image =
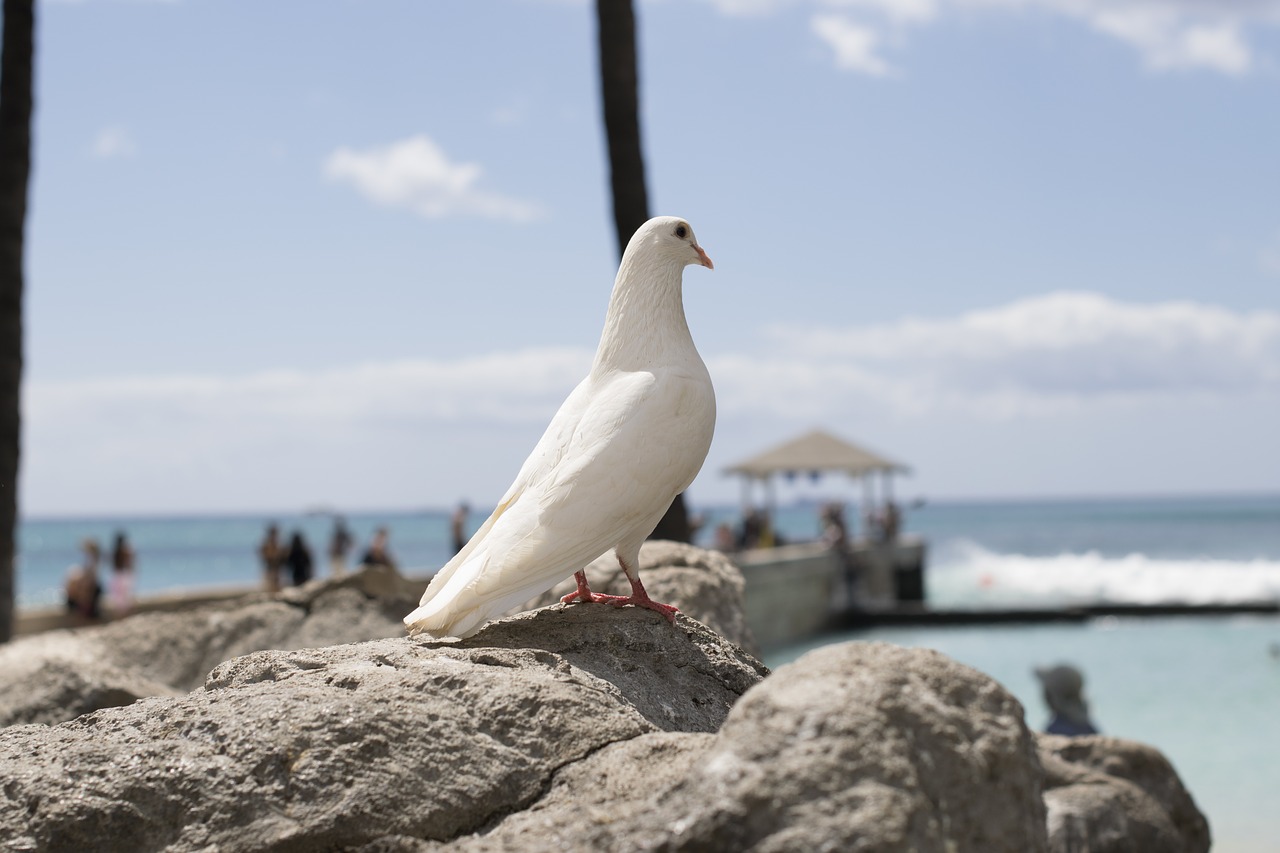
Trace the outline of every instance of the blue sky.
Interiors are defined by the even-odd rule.
[[[717,387],[720,414],[711,456],[689,495],[694,504],[736,500],[725,464],[818,425],[913,464],[902,492],[934,498],[1275,491],[1280,458],[1280,0],[655,0],[639,3],[644,138],[652,213],[687,216],[717,268],[686,271],[686,313]],[[596,81],[593,7],[587,2],[44,0],[39,10],[35,168],[29,233],[23,509],[27,514],[272,510],[327,504],[349,509],[493,503],[591,359],[616,265]]]

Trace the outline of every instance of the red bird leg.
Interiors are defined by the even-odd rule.
[[[575,573],[575,578],[578,587],[576,591],[561,597],[561,603],[568,604],[578,601],[593,603],[606,603],[621,606],[631,602],[630,597],[591,592],[584,570]]]
[[[577,584],[577,590],[562,597],[560,602],[567,604],[580,600],[588,602],[593,601],[596,595],[590,590],[584,569],[576,572],[574,576]]]
[[[678,607],[653,601],[649,596],[637,574],[634,574],[620,556],[618,561],[629,581],[632,589],[632,596],[610,596],[611,600],[607,602],[616,606],[623,606],[629,604],[639,607],[656,611],[674,625]]]

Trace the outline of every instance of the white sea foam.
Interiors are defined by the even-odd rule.
[[[1124,556],[1105,556],[1096,551],[1040,556],[994,552],[972,541],[953,543],[927,571],[929,600],[935,605],[982,606],[1118,603],[1154,604],[1159,603],[1209,604],[1280,599],[1280,561],[1267,559],[1235,560],[1212,558],[1154,558],[1138,552]]]

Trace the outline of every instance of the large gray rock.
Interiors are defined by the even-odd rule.
[[[560,772],[546,796],[527,810],[514,814],[488,833],[458,840],[450,849],[496,851],[569,849],[755,851],[952,851],[1031,853],[1047,849],[1039,763],[1018,702],[992,679],[932,651],[903,649],[885,644],[851,643],[813,651],[748,691],[716,735],[649,734],[607,747]]]
[[[404,635],[401,617],[416,604],[415,586],[387,569],[368,569],[336,581],[319,581],[272,597],[263,593],[183,611],[142,613],[103,626],[53,631],[24,637],[0,646],[0,726],[22,723],[57,723],[106,707],[125,705],[145,696],[177,695],[198,687],[212,668],[227,659],[258,650],[305,648]]]
[[[640,553],[639,571],[646,590],[654,600],[677,605],[684,614],[700,622],[759,658],[760,652],[746,619],[744,601],[744,581],[741,571],[722,553],[677,542],[658,540],[644,542]],[[592,591],[628,596],[632,591],[611,550],[585,568]],[[548,592],[529,601],[514,612],[553,604],[577,588],[571,575]]]
[[[386,836],[446,840],[479,828],[537,799],[556,771],[611,743],[656,731],[715,731],[739,695],[764,675],[763,666],[697,623],[683,618],[675,629],[652,611],[581,607],[542,610],[491,625],[465,642],[422,642],[401,638],[319,649],[257,652],[215,667],[202,690],[174,698],[148,698],[127,707],[102,710],[57,726],[13,726],[0,732],[0,836],[15,850],[311,850],[367,844]]]
[[[1046,773],[1045,794],[1050,849],[1056,853],[1121,853],[1134,850],[1165,851],[1169,853],[1203,853],[1210,848],[1210,828],[1168,760],[1154,748],[1135,742],[1102,736],[1072,737],[1041,735],[1038,740],[1039,754]]]

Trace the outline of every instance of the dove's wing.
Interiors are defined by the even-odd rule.
[[[706,451],[704,447],[688,473],[690,453],[676,451],[663,423],[688,393],[689,379],[675,375],[661,380],[648,372],[616,372],[594,383],[571,430],[542,457],[536,451],[522,471],[523,489],[509,493],[510,500],[492,517],[490,529],[452,569],[449,576],[433,582],[421,607],[405,619],[411,630],[458,636],[467,634],[492,616],[527,600],[615,545],[621,539],[648,533],[679,490],[691,480]]]
[[[523,464],[514,481],[491,514],[461,550],[433,576],[419,603],[424,605],[444,587],[460,565],[467,561],[482,543],[486,540],[495,524],[527,489],[530,483],[540,481],[562,458],[581,419],[590,397],[590,376],[579,383],[565,400],[531,453]]]

